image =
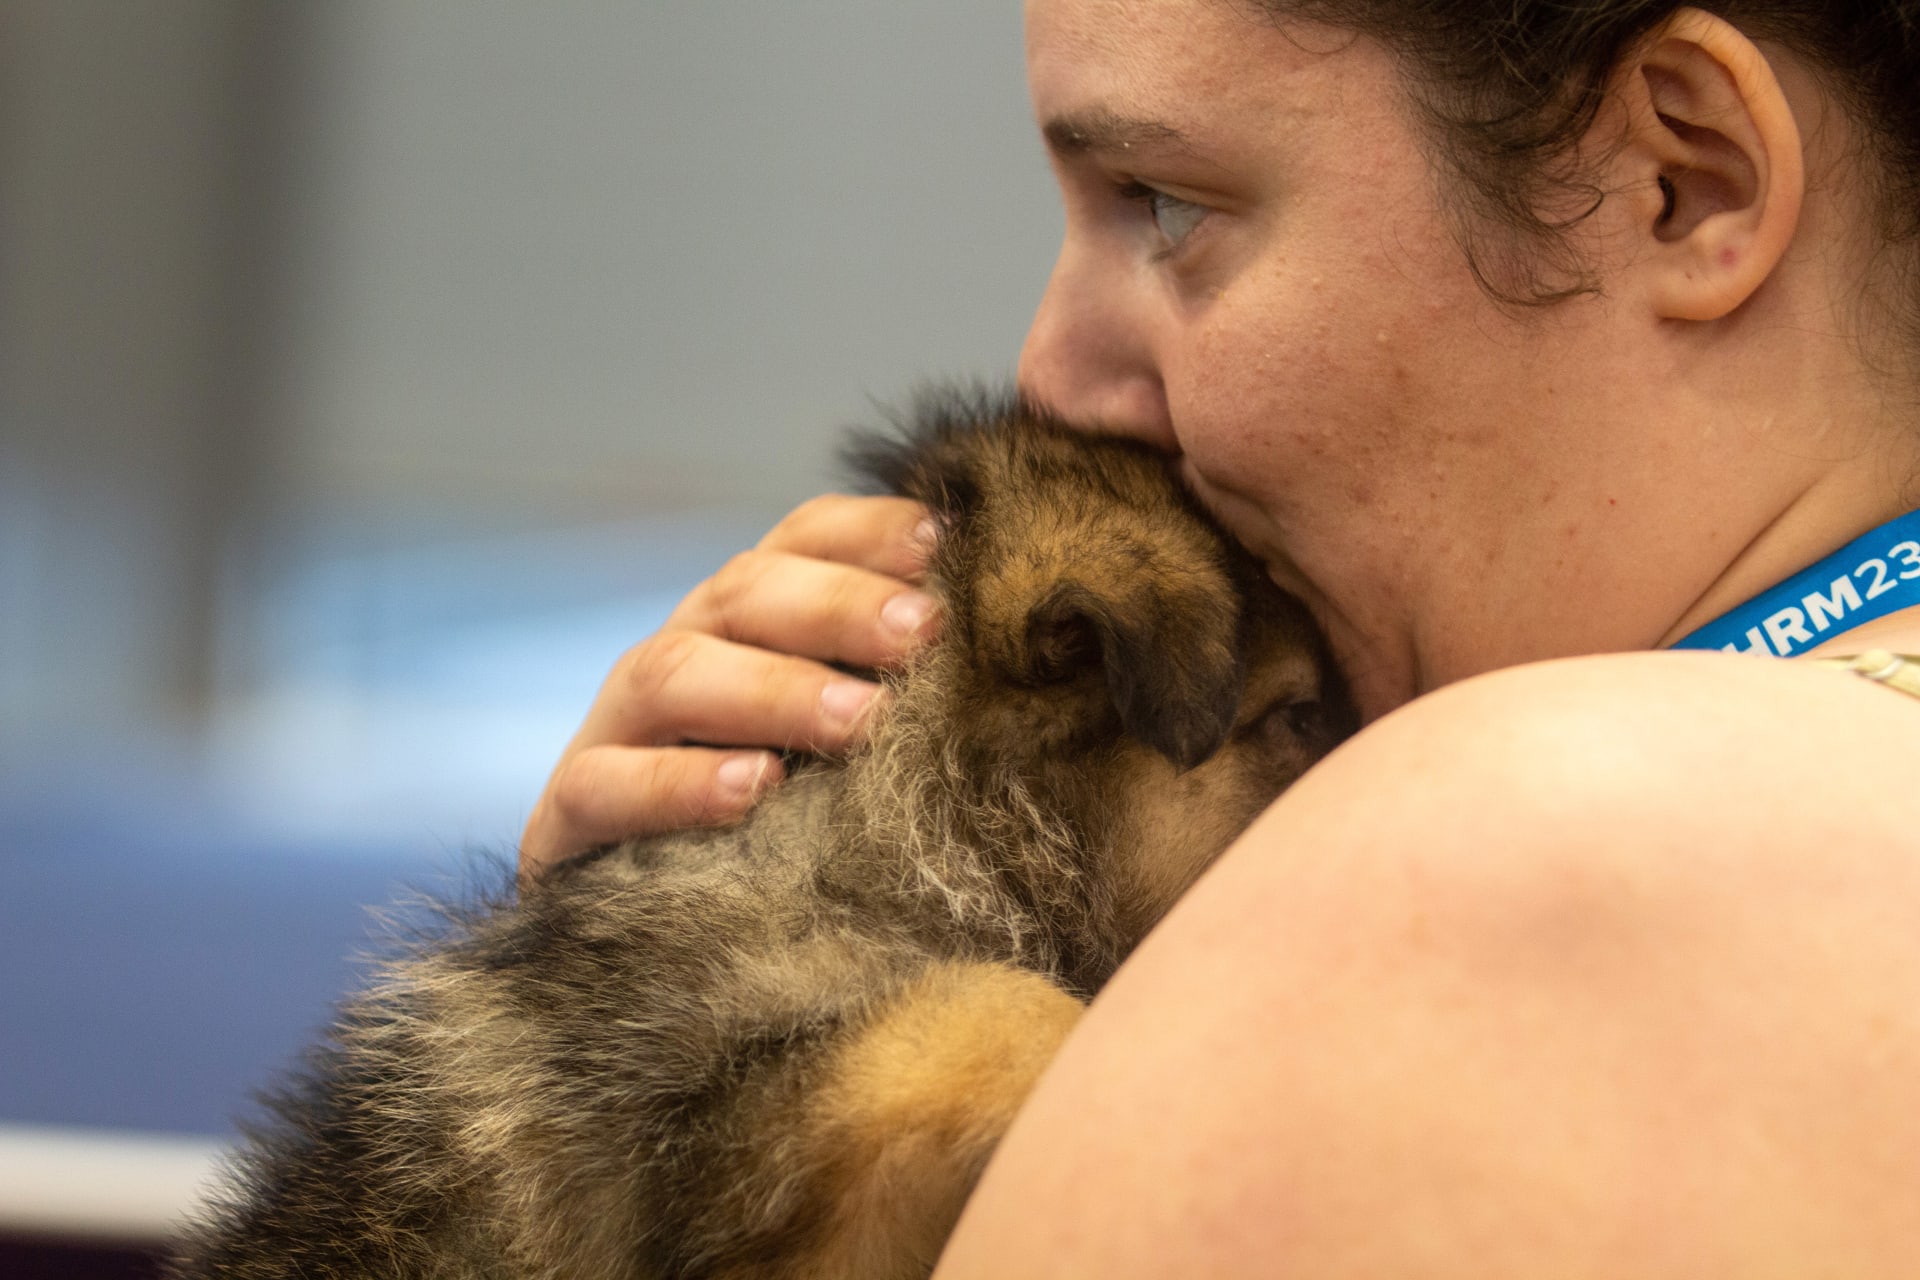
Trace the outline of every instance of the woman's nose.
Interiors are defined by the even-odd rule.
[[[1100,264],[1075,253],[1070,244],[1061,253],[1022,349],[1017,377],[1023,393],[1061,414],[1069,422],[1106,433],[1132,437],[1171,451],[1176,449],[1165,388],[1153,352],[1148,317],[1138,313],[1151,299],[1130,297],[1123,271],[1103,271]]]

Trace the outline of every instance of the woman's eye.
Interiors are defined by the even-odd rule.
[[[1176,249],[1210,212],[1206,207],[1179,198],[1141,183],[1131,182],[1121,188],[1122,197],[1143,205],[1154,225],[1167,242],[1167,250]]]

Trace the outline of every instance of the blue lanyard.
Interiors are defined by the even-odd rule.
[[[1712,649],[1793,658],[1839,633],[1904,608],[1920,605],[1920,510],[1884,524],[1676,643],[1675,649]]]

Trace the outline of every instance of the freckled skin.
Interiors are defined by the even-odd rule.
[[[1325,624],[1370,718],[1442,683],[1523,661],[1566,654],[1653,647],[1747,545],[1832,465],[1770,448],[1761,424],[1781,412],[1780,389],[1693,355],[1686,332],[1634,313],[1636,232],[1659,213],[1659,194],[1607,200],[1569,241],[1603,275],[1621,275],[1610,291],[1533,312],[1501,308],[1475,282],[1436,180],[1430,143],[1405,117],[1393,59],[1375,42],[1297,23],[1282,31],[1241,6],[1210,0],[1035,0],[1027,6],[1030,83],[1039,122],[1096,108],[1170,123],[1187,137],[1184,150],[1055,158],[1067,217],[1066,241],[1022,358],[1022,383],[1063,411],[1180,451],[1187,479]],[[1171,254],[1139,207],[1112,198],[1121,179],[1163,187],[1210,210]],[[1757,361],[1788,369],[1805,360],[1790,320],[1769,330],[1769,310],[1806,301],[1781,288],[1750,304],[1741,340]],[[1852,390],[1830,383],[1793,392],[1825,420]],[[1739,485],[1704,485],[1730,458],[1766,456],[1767,473],[1748,469]],[[1836,440],[1826,459],[1860,447]]]

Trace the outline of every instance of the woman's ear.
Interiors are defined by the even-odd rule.
[[[1764,53],[1729,22],[1695,8],[1681,9],[1645,41],[1617,81],[1629,114],[1628,135],[1619,154],[1644,251],[1636,257],[1647,301],[1660,318],[1693,321],[1719,320],[1741,306],[1762,286],[1784,256],[1797,228],[1805,187],[1802,139],[1789,103]]]

